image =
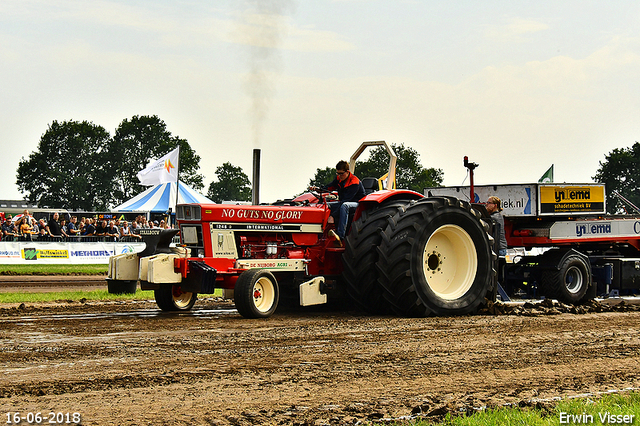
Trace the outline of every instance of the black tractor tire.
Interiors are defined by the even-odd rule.
[[[558,269],[546,270],[541,273],[540,292],[546,297],[556,299],[561,302],[569,304],[580,304],[585,302],[587,298],[585,297],[591,284],[591,276],[589,264],[582,256],[570,254],[563,258],[561,263]]]
[[[135,294],[137,286],[137,280],[117,280],[107,279],[108,293],[113,294]]]
[[[488,232],[488,225],[480,219],[481,215],[466,202],[450,197],[433,197],[412,202],[389,219],[389,224],[382,236],[378,266],[380,276],[379,283],[385,290],[384,297],[396,315],[415,317],[461,315],[473,313],[486,304],[487,297],[494,293],[497,277],[496,269],[497,257],[492,249],[493,241]]]
[[[370,314],[385,314],[390,313],[389,307],[383,296],[384,290],[378,283],[378,272],[376,265],[379,255],[378,248],[382,239],[381,235],[387,227],[388,219],[397,213],[398,209],[406,205],[408,201],[404,200],[382,204],[372,209],[363,211],[361,216],[352,223],[350,232],[345,239],[345,251],[343,255],[343,261],[344,269],[343,276],[347,293],[358,308]]]
[[[261,269],[251,269],[244,272],[239,276],[234,289],[234,300],[236,308],[241,315],[246,318],[266,318],[271,316],[276,311],[279,301],[279,288],[277,280],[270,271]]]
[[[155,300],[158,307],[163,311],[169,312],[178,311],[188,311],[193,307],[197,299],[197,293],[187,292],[182,291],[181,285],[173,284],[175,285],[162,285],[154,291]]]

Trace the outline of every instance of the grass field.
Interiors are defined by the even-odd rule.
[[[76,290],[63,291],[59,292],[27,293],[0,293],[0,303],[24,303],[47,302],[65,300],[71,300],[75,301],[84,300],[92,301],[111,300],[154,300],[154,295],[153,291],[143,291],[138,289],[135,294],[109,294],[106,288],[103,290],[94,290],[90,291]],[[98,264],[91,265],[0,265],[0,275],[106,275],[108,270],[108,265]],[[216,292],[213,296],[222,296],[222,290]],[[205,295],[198,295],[204,298]]]
[[[105,301],[128,300],[154,300],[154,291],[143,291],[138,289],[135,294],[112,294],[108,293],[107,288],[103,290],[92,290],[90,291],[74,290],[55,292],[32,292],[0,293],[0,305],[4,303],[35,303],[39,302],[72,301],[78,301],[82,300],[89,301]],[[222,290],[218,290],[212,295],[199,294],[198,298],[213,297],[222,297]]]
[[[106,290],[96,290],[88,291],[74,290],[57,292],[29,293],[0,293],[0,304],[7,303],[35,303],[39,302],[72,301],[78,301],[82,300],[91,301],[126,300],[154,300],[154,291],[143,291],[138,289],[135,294],[111,294]]]
[[[26,265],[22,264],[18,265],[8,265],[0,265],[0,275],[106,275],[108,270],[108,265],[104,264],[70,265]]]
[[[494,426],[515,425],[548,426],[564,424],[572,425],[581,424],[601,425],[624,424],[640,425],[640,392],[625,392],[605,395],[600,398],[591,397],[564,399],[549,408],[503,408],[483,411],[470,415],[448,415],[443,422],[437,423],[426,422],[421,420],[409,423],[416,426],[440,425],[451,426]],[[397,423],[397,425],[405,425],[408,423]]]

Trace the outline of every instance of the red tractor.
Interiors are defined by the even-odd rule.
[[[248,318],[269,317],[275,312],[281,297],[293,298],[303,306],[326,303],[332,298],[343,298],[345,292],[353,303],[368,313],[379,314],[391,312],[401,316],[460,315],[475,312],[489,300],[495,300],[497,258],[490,233],[491,226],[484,209],[452,197],[426,198],[415,191],[382,188],[385,177],[389,188],[395,187],[395,154],[385,142],[364,142],[351,158],[350,169],[354,170],[356,158],[369,146],[385,146],[391,158],[388,176],[363,179],[367,193],[353,214],[343,248],[328,233],[334,228],[327,203],[333,194],[311,192],[292,200],[269,205],[194,204],[178,205],[176,213],[182,245],[170,248],[169,243],[178,230],[146,230],[145,240],[147,247],[142,253],[117,255],[110,259],[108,283],[114,287],[135,285],[138,281],[142,289],[154,290],[157,304],[164,311],[190,310],[194,304],[198,293],[209,294],[221,288],[225,297],[234,299],[239,314]]]

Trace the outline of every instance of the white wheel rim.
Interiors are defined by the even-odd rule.
[[[583,285],[583,275],[581,271],[578,267],[572,266],[567,271],[565,275],[565,286],[568,292],[572,294],[578,294]]]
[[[273,284],[270,279],[265,277],[261,277],[254,283],[253,290],[253,301],[256,308],[260,312],[264,313],[269,311],[273,305],[275,300],[275,289]]]
[[[188,307],[191,301],[192,297],[192,292],[183,292],[179,286],[173,286],[172,291],[172,296],[174,304],[177,308],[182,309]]]
[[[443,225],[432,234],[426,244],[423,256],[423,269],[427,284],[436,295],[445,300],[454,300],[460,298],[468,292],[472,285],[476,276],[478,263],[476,250],[472,240],[468,233],[458,225]]]

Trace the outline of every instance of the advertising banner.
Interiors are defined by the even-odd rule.
[[[139,252],[145,248],[145,243],[95,242],[0,242],[0,264],[108,264],[110,256],[115,254]]]
[[[603,220],[577,221],[559,221],[554,223],[550,230],[550,239],[569,239],[573,240],[586,239],[604,239],[608,240],[630,238],[637,238],[640,233],[640,221],[636,219],[620,220]]]
[[[472,202],[483,203],[491,196],[498,196],[502,202],[502,214],[506,217],[554,215],[563,216],[580,213],[585,214],[605,214],[606,210],[605,199],[605,184],[536,184],[477,185],[474,188],[475,198]],[[470,191],[468,186],[454,186],[450,187],[425,188],[424,196],[453,196],[460,199],[469,201]]]
[[[536,198],[537,193],[535,184],[512,184],[508,185],[478,185],[474,187],[474,191],[475,199],[471,202],[480,203],[485,203],[489,196],[497,196],[502,200],[503,215],[512,217],[523,216],[535,216]],[[469,202],[470,190],[469,186],[453,186],[451,187],[426,188],[424,195],[429,197],[434,196],[452,196]]]
[[[540,215],[587,213],[598,213],[603,214],[606,212],[605,205],[605,190],[604,185],[599,184],[587,185],[539,185]]]

